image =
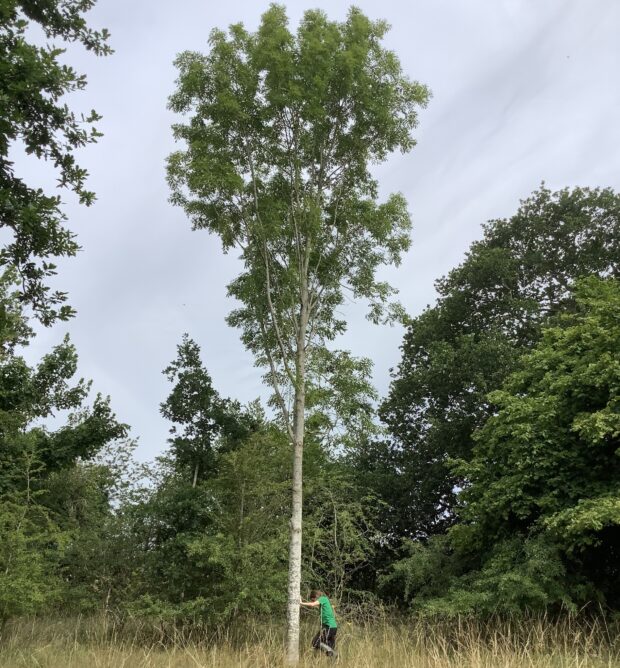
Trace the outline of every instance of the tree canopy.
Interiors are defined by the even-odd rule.
[[[402,358],[380,412],[391,436],[382,444],[374,444],[363,456],[362,466],[380,485],[384,470],[400,471],[393,486],[387,486],[387,501],[396,509],[388,521],[397,533],[423,537],[443,532],[454,520],[455,494],[464,481],[448,466],[449,458],[469,458],[473,445],[472,434],[494,410],[487,394],[498,388],[516,367],[519,357],[540,339],[542,327],[554,314],[574,308],[573,286],[580,276],[620,276],[620,196],[609,189],[574,188],[553,193],[543,186],[522,203],[517,213],[509,219],[488,222],[483,238],[472,245],[463,263],[437,282],[438,303],[411,321],[402,344]]]

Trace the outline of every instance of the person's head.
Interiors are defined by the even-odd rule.
[[[316,601],[321,595],[322,597],[322,592],[319,590],[313,589],[310,594],[310,600],[312,601]]]

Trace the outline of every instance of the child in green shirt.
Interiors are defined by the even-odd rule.
[[[310,596],[310,600],[306,602],[300,599],[300,605],[307,607],[320,607],[320,613],[321,629],[317,634],[312,641],[312,645],[315,650],[322,650],[329,656],[334,657],[338,656],[335,649],[337,626],[334,610],[329,598],[322,592],[318,590],[313,590]]]

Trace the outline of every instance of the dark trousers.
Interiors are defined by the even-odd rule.
[[[335,650],[337,628],[332,628],[326,625],[323,625],[320,632],[317,633],[312,642],[312,647],[316,650],[320,649],[320,644],[322,643]]]

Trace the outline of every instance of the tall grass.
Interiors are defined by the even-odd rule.
[[[342,623],[338,632],[339,666],[354,668],[521,668],[525,667],[564,668],[620,668],[620,641],[617,625],[611,626],[601,619],[566,617],[558,622],[539,617],[534,619],[497,620],[485,623],[464,619],[436,622],[424,620],[366,623]],[[26,667],[47,668],[276,668],[283,665],[283,637],[280,629],[267,623],[250,622],[217,629],[196,626],[182,629],[169,625],[101,617],[56,620],[38,619],[14,621],[4,628],[0,642],[0,666],[8,668]],[[331,660],[316,655],[309,647],[314,626],[307,622],[302,629],[302,667],[328,664]]]

